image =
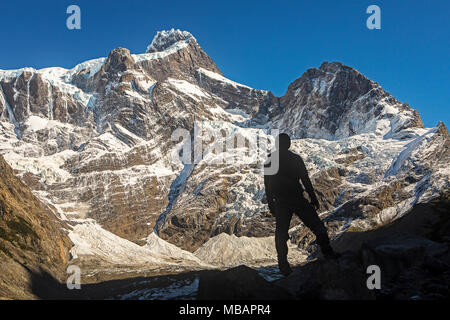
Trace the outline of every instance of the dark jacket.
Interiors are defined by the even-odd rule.
[[[318,202],[304,162],[300,156],[288,150],[277,150],[270,154],[265,165],[265,170],[264,181],[267,200],[270,209],[273,214],[273,204],[277,201],[291,201],[303,196],[304,188],[310,197],[313,205],[318,204]],[[277,173],[272,175],[268,174],[267,168],[271,166],[278,158],[279,160],[279,164]],[[303,186],[299,183],[302,182]]]

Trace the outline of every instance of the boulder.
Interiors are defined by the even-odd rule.
[[[277,286],[261,277],[257,271],[244,265],[227,270],[201,274],[200,278],[197,296],[197,300],[270,300],[291,299],[292,297],[284,288]]]
[[[351,252],[345,252],[336,260],[325,260],[321,259],[310,262],[297,268],[286,278],[276,281],[275,284],[280,287],[287,290],[297,299],[347,300],[353,300],[357,299],[364,300],[370,300],[375,298],[374,293],[366,287],[367,276],[359,262],[357,255]]]

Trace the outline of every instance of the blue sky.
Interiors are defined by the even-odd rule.
[[[308,1],[213,1],[155,1],[149,0],[107,1],[85,0],[57,1],[19,1],[0,1],[0,34],[1,38],[0,69],[11,69],[29,66],[37,68],[56,66],[68,68],[88,59],[106,56],[110,50],[119,46],[129,48],[132,53],[143,53],[157,30],[175,28],[190,31],[226,76],[231,79],[259,89],[272,90],[277,97],[283,95],[291,82],[300,76],[308,68],[320,66],[323,61],[340,61],[358,70],[381,85],[398,99],[408,103],[419,111],[426,126],[435,126],[438,120],[443,120],[446,125],[450,124],[449,106],[450,96],[449,84],[450,32],[450,0],[415,0],[365,1],[357,0],[335,1],[322,0]],[[81,7],[81,30],[67,30],[66,25],[66,7],[75,3]],[[366,28],[366,7],[376,3],[381,9],[381,30],[370,30]]]

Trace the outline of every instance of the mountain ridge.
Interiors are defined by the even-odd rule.
[[[318,68],[308,69],[290,85],[284,97],[276,97],[269,91],[254,89],[227,79],[190,34],[177,30],[156,34],[146,54],[133,54],[126,48],[114,48],[107,57],[86,61],[70,69],[53,68],[0,71],[0,153],[39,198],[65,220],[81,227],[74,229],[73,239],[79,239],[80,234],[102,228],[110,239],[115,239],[109,233],[143,246],[157,225],[158,237],[192,254],[212,238],[216,248],[234,248],[242,243],[222,234],[259,238],[270,237],[274,229],[274,221],[267,211],[261,173],[254,161],[262,152],[245,157],[236,162],[213,165],[207,161],[221,158],[211,147],[206,148],[204,158],[192,166],[172,157],[182,149],[184,142],[171,140],[173,132],[180,128],[193,133],[194,124],[203,123],[207,130],[220,129],[219,144],[241,139],[250,145],[251,133],[272,139],[268,131],[278,128],[291,134],[293,138],[292,149],[305,159],[321,202],[321,212],[334,238],[352,226],[369,229],[404,214],[417,203],[437,197],[440,189],[448,188],[448,131],[443,123],[434,130],[424,128],[418,112],[393,97],[358,71],[339,62],[325,62]],[[300,254],[309,254],[314,247],[313,237],[298,220],[293,220],[291,237]],[[253,241],[259,248],[267,241]],[[126,247],[138,249],[126,241]],[[113,245],[105,240],[107,248]]]

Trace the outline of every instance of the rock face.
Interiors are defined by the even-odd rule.
[[[65,277],[65,267],[69,260],[69,253],[72,243],[62,229],[67,226],[63,223],[44,205],[32,194],[31,190],[16,177],[10,167],[0,155],[0,261],[1,265],[0,282],[0,299],[33,299],[40,295],[43,288],[40,279],[47,275],[58,281],[63,281]]]
[[[200,68],[217,73],[221,76],[221,72],[210,58],[201,48],[198,44],[196,39],[189,32],[171,29],[170,31],[161,31],[157,33],[147,49],[147,53],[156,56],[168,57],[167,61],[161,61],[161,59],[144,59],[148,57],[146,55],[142,61],[142,67],[156,79],[162,81],[172,76],[178,78],[180,74],[191,77],[195,75],[196,71]],[[177,52],[173,56],[171,52]]]
[[[252,136],[273,140],[268,130],[276,128],[289,133],[295,138],[291,148],[305,159],[321,203],[321,214],[334,238],[349,228],[367,230],[381,226],[406,214],[413,206],[439,197],[449,186],[449,135],[443,122],[434,128],[424,128],[417,112],[399,101],[356,70],[337,62],[325,63],[319,68],[310,69],[290,85],[284,97],[276,97],[269,91],[257,90],[227,79],[188,31],[170,30],[157,33],[145,54],[133,54],[123,47],[112,50],[107,57],[86,61],[69,70],[57,68],[0,71],[0,152],[22,180],[26,182],[40,200],[51,208],[62,219],[76,224],[92,218],[103,228],[123,238],[144,246],[148,236],[156,231],[159,237],[185,250],[194,252],[210,239],[224,233],[241,237],[273,237],[274,223],[266,204],[261,165],[268,151],[260,144],[251,152],[244,151],[254,143]],[[306,253],[314,252],[314,236],[296,219],[292,220],[291,241]],[[203,155],[198,159],[182,156],[198,147],[193,138],[196,128],[201,125],[203,133],[210,134],[203,141]],[[239,141],[246,147],[241,149],[235,147]],[[213,256],[207,261],[218,261]]]

